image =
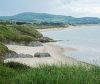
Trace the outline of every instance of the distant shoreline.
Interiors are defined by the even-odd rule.
[[[36,29],[37,31],[42,32],[44,32],[55,31],[59,30],[72,29],[74,28],[75,30],[75,27],[80,27],[84,26],[82,27],[87,26],[100,26],[100,24],[84,24],[80,25],[71,26],[73,25],[71,25],[65,28],[63,27],[59,28],[61,27],[57,28],[49,28],[45,29],[47,28],[43,29]]]

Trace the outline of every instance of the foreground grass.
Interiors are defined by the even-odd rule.
[[[24,65],[16,64],[15,64],[17,68],[13,67],[14,63],[9,63],[11,64],[1,65],[0,66],[0,84],[100,84],[100,67],[92,66],[91,68],[87,68],[82,66],[72,66],[64,65],[59,67],[57,66],[41,66],[37,68],[33,68],[25,67]]]

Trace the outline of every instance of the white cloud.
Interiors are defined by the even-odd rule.
[[[87,17],[91,16],[96,17],[100,17],[100,0],[8,0],[10,1],[6,0],[0,0],[0,14],[5,15],[12,15],[17,13],[26,12],[38,12],[55,14],[60,15],[60,14],[62,15],[73,16],[78,17],[82,17],[87,16]]]
[[[70,16],[81,17],[88,16],[86,17],[92,16],[96,17],[100,17],[100,3],[99,5],[100,1],[98,0],[69,0],[71,1],[67,0],[69,1],[65,0],[59,0],[63,3],[60,3],[60,6],[59,6],[54,9],[54,13],[57,14],[61,14]]]

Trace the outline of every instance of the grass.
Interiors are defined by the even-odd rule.
[[[100,84],[100,67],[92,66],[91,68],[87,68],[82,66],[70,66],[66,65],[58,66],[60,67],[53,65],[55,66],[50,66],[46,65],[35,68],[31,68],[27,67],[25,69],[25,65],[23,65],[15,63],[15,66],[18,68],[13,67],[6,65],[0,65],[0,84],[5,84],[5,80],[6,82],[6,84]],[[10,64],[11,66],[11,63]]]
[[[7,42],[12,41],[17,42],[21,42],[25,41],[26,42],[34,41],[43,36],[42,35],[41,33],[40,33],[36,30],[30,27],[26,26],[19,26],[15,25],[17,26],[9,25],[11,26],[7,25],[9,26],[5,25],[0,25],[0,41],[3,42]]]
[[[30,68],[30,67],[23,64],[11,62],[9,63],[3,64],[1,61],[3,61],[4,55],[5,54],[10,51],[8,49],[8,48],[1,43],[0,43],[0,84],[100,84],[100,67],[95,66],[91,66],[91,68],[90,68],[83,66],[71,66],[65,65],[59,66],[51,65],[53,66],[46,65],[34,68]],[[13,26],[1,25],[0,28],[0,42],[15,41],[16,42],[24,41],[27,42],[31,41],[36,40],[42,36],[39,32],[35,30],[31,27],[27,26]]]
[[[9,52],[8,48],[4,45],[1,43],[0,44],[0,62],[3,62],[4,58],[4,55],[8,52]]]

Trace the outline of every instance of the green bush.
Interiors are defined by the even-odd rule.
[[[4,36],[1,34],[0,35],[0,41],[3,42],[6,40]]]
[[[7,62],[9,63],[5,63],[4,65],[10,68],[17,70],[23,70],[30,69],[30,67],[24,64],[21,64],[17,62]]]
[[[19,36],[21,37],[21,41],[30,42],[36,39],[31,36],[23,35]]]

